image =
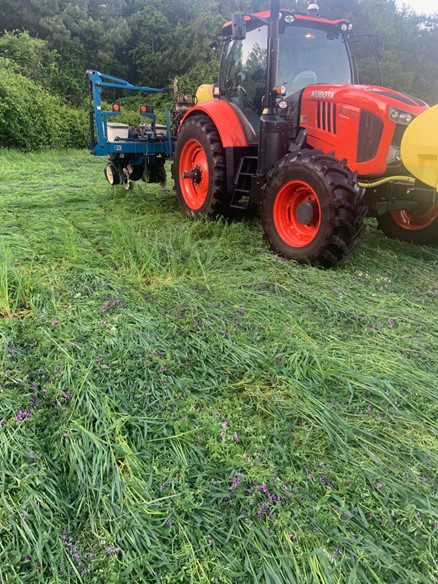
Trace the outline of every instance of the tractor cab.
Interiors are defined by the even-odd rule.
[[[276,85],[284,88],[277,102],[280,115],[291,117],[298,113],[300,100],[304,88],[310,85],[343,85],[365,83],[381,84],[380,68],[378,63],[379,47],[378,37],[366,35],[351,37],[352,25],[346,20],[333,21],[294,13],[283,9],[280,14],[278,64],[276,74]],[[227,23],[223,28],[221,73],[219,83],[221,95],[239,108],[250,122],[256,134],[258,134],[260,116],[265,106],[268,32],[268,21],[269,13],[260,13],[245,17],[245,32],[237,38],[233,35],[232,23]],[[295,135],[299,121],[295,115],[294,123]]]

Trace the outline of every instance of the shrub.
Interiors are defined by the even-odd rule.
[[[60,148],[65,147],[84,147],[86,143],[87,124],[85,112],[72,109],[31,80],[24,77],[19,73],[16,65],[7,59],[0,57],[0,146],[19,149],[28,151],[44,147]]]

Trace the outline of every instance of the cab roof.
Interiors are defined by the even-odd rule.
[[[286,9],[280,9],[280,16],[283,21],[290,25],[295,23],[299,26],[307,26],[329,30],[334,28],[339,29],[342,24],[348,25],[349,21],[346,19],[333,20],[317,17],[313,17]],[[245,21],[249,24],[254,23],[254,27],[260,26],[259,18],[265,19],[269,19],[270,15],[270,11],[264,11],[249,15],[245,15]],[[222,28],[224,36],[231,36],[231,21],[229,21],[224,24]],[[292,16],[294,20],[290,22],[285,18]]]

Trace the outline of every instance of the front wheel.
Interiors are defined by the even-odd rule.
[[[176,144],[172,172],[179,204],[182,211],[187,214],[196,217],[206,216],[227,215],[229,211],[230,199],[226,186],[225,164],[225,152],[215,125],[207,116],[193,116],[184,122],[179,133]]]
[[[363,221],[367,210],[363,200],[363,192],[357,184],[355,175],[341,162],[332,155],[313,150],[303,150],[297,153],[288,155],[281,160],[269,175],[262,204],[262,218],[265,235],[270,245],[271,249],[283,257],[325,268],[333,267],[346,258],[356,246],[359,236],[363,229]]]
[[[388,212],[382,215],[377,218],[379,228],[389,237],[416,244],[433,245],[438,245],[438,204],[433,204],[427,209],[420,213],[413,213],[406,210],[400,210]]]

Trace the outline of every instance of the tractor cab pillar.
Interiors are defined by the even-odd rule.
[[[266,86],[265,93],[265,107],[262,113],[259,124],[259,146],[257,170],[257,176],[265,176],[269,170],[273,168],[275,162],[282,158],[287,154],[289,146],[289,128],[288,124],[284,119],[277,115],[277,95],[275,91],[275,87],[277,79],[279,47],[279,29],[280,9],[279,0],[273,0],[271,3],[271,8],[268,27],[267,54]]]

